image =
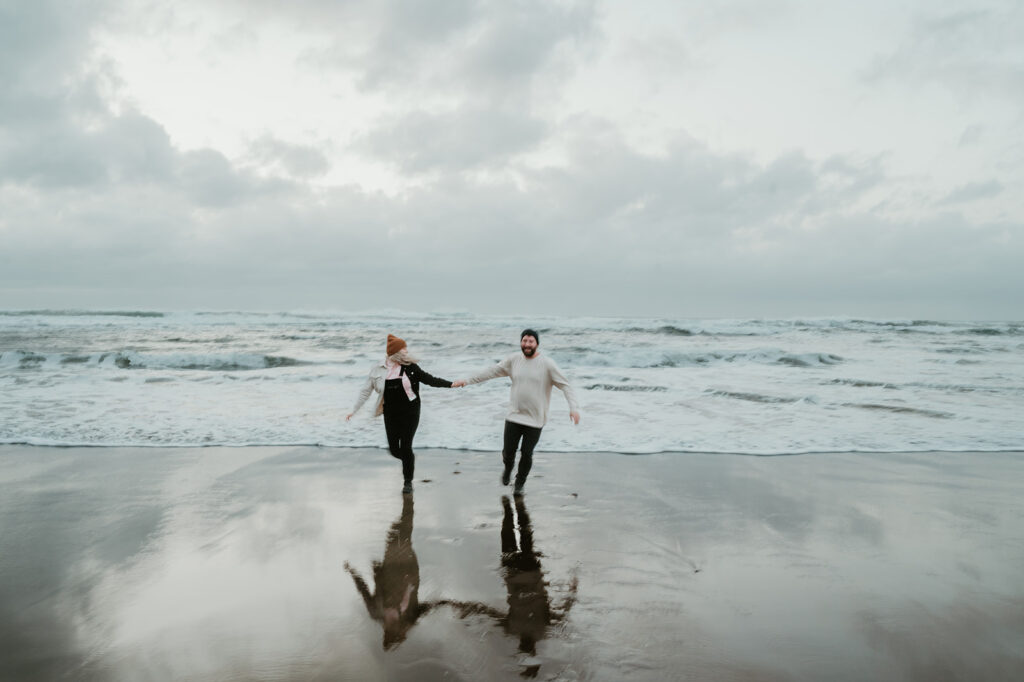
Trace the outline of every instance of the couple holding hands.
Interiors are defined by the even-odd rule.
[[[449,381],[435,377],[421,369],[409,352],[405,341],[393,335],[388,334],[385,360],[372,368],[354,406],[345,419],[349,421],[375,390],[379,394],[374,416],[383,414],[389,450],[394,457],[402,461],[404,484],[403,493],[411,493],[415,460],[412,443],[419,422],[420,410],[419,383],[441,388],[457,388],[499,377],[510,377],[511,383],[510,409],[504,424],[502,485],[509,485],[517,448],[521,453],[515,480],[514,494],[520,497],[532,465],[532,455],[547,419],[552,385],[558,388],[565,394],[573,424],[578,424],[580,419],[578,403],[571,385],[553,360],[539,351],[539,334],[531,328],[520,333],[520,353],[513,353],[497,364],[465,380]]]

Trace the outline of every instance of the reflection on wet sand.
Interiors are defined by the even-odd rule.
[[[536,677],[541,664],[535,659],[537,643],[547,636],[549,626],[564,620],[575,601],[578,583],[576,576],[571,579],[566,598],[557,607],[551,602],[538,553],[534,550],[532,525],[522,497],[515,497],[514,507],[507,496],[502,496],[503,520],[501,531],[501,569],[507,592],[507,611],[502,611],[483,603],[448,600],[442,600],[438,603],[452,606],[462,618],[475,614],[490,616],[508,634],[518,639],[518,650],[529,656],[521,672],[523,677]]]
[[[549,627],[565,618],[576,599],[577,581],[573,576],[567,597],[556,607],[552,603],[538,553],[534,550],[532,525],[522,498],[515,498],[514,506],[507,496],[502,496],[503,518],[501,529],[500,567],[507,592],[507,611],[480,602],[443,599],[427,602],[419,602],[420,573],[417,557],[412,545],[413,515],[413,495],[404,495],[401,517],[388,529],[383,560],[373,562],[373,592],[356,569],[346,562],[345,566],[362,598],[369,616],[383,626],[383,648],[388,651],[401,644],[421,616],[439,606],[450,606],[461,619],[475,614],[490,617],[509,635],[517,639],[519,652],[526,655],[521,675],[532,678],[538,674],[541,664],[536,660],[537,644],[547,636]]]
[[[436,602],[420,603],[418,597],[420,582],[419,565],[412,543],[413,515],[414,507],[412,494],[405,494],[403,498],[403,508],[399,518],[388,530],[384,558],[380,561],[375,561],[372,567],[375,591],[371,594],[365,581],[356,570],[346,561],[345,568],[350,574],[370,616],[383,626],[383,647],[388,650],[404,641],[409,631],[421,616],[435,606]]]
[[[542,679],[647,682],[669,679],[792,680],[1020,680],[1024,664],[1024,601],[1019,568],[1023,563],[1024,453],[924,453],[753,458],[692,455],[553,457],[527,504],[494,495],[492,453],[434,452],[434,466],[460,470],[420,490],[414,554],[412,501],[393,495],[393,471],[381,464],[379,451],[297,449],[46,449],[0,446],[0,680],[199,680],[502,680],[533,675]],[[586,566],[585,599],[570,582],[574,565]],[[568,497],[568,479],[591,493]]]

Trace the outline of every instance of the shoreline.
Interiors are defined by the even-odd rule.
[[[702,453],[630,455],[538,451],[522,502],[497,483],[499,454],[492,452],[417,449],[416,493],[403,499],[399,464],[382,449],[311,446],[124,448],[0,445],[0,678],[151,679],[517,679],[532,672],[540,679],[641,680],[1014,679],[1024,664],[1023,542],[1024,452],[833,453],[815,456],[726,456]],[[389,625],[388,608],[400,606],[407,592],[423,610]],[[546,614],[539,623],[520,616],[525,612]]]
[[[764,453],[750,452],[704,450],[664,450],[645,452],[632,452],[608,450],[565,450],[545,449],[544,452],[553,455],[614,455],[632,457],[689,455],[768,458],[808,456],[867,455],[940,455],[991,454],[1024,455],[1024,446],[998,449],[965,448],[961,449],[944,449],[846,450],[814,450]],[[386,444],[374,445],[352,445],[305,443],[179,444],[57,444],[20,442],[0,443],[0,449],[11,447],[66,449],[91,449],[186,450],[235,449],[260,448],[305,448],[331,450],[372,451],[387,452]],[[499,443],[496,448],[488,449],[436,447],[415,448],[433,452],[482,454],[498,452],[501,448]]]

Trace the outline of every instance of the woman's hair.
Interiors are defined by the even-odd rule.
[[[387,357],[388,361],[399,364],[406,365],[417,363],[418,359],[409,353],[407,346],[399,351]]]

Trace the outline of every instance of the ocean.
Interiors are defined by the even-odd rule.
[[[540,332],[541,350],[557,361],[574,385],[582,408],[582,424],[573,427],[563,395],[553,390],[551,416],[538,449],[542,452],[696,452],[771,455],[815,452],[992,451],[1024,450],[1024,322],[951,322],[920,320],[810,319],[650,319],[487,316],[464,313],[328,313],[314,312],[0,311],[0,443],[77,446],[303,445],[385,447],[384,429],[369,403],[348,423],[344,421],[371,367],[382,358],[387,332],[404,338],[426,372],[451,380],[464,378],[518,351],[519,330],[531,326]],[[416,447],[498,451],[508,398],[507,378],[459,389],[422,388],[423,410]]]

